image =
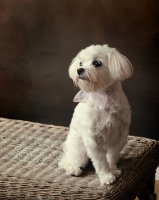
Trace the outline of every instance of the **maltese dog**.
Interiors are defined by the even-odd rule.
[[[73,60],[69,68],[69,74],[75,85],[81,89],[76,95],[73,102],[79,102],[74,111],[70,126],[70,130],[63,147],[64,153],[59,163],[60,167],[65,169],[67,174],[76,176],[80,176],[83,171],[83,169],[87,164],[89,159],[91,159],[96,172],[102,185],[107,184],[107,185],[112,184],[121,173],[116,164],[120,153],[126,143],[131,119],[131,113],[128,101],[122,89],[121,82],[132,75],[132,66],[129,60],[124,56],[118,52],[115,48],[111,48],[106,45],[92,45],[82,50],[81,50]]]

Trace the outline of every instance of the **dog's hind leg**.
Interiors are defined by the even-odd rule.
[[[59,164],[60,167],[65,169],[67,174],[75,175],[76,176],[80,176],[82,172],[83,172],[81,168],[85,167],[88,162],[88,158],[84,145],[82,141],[75,131],[72,129],[70,129],[70,131],[66,140],[64,144],[64,154]]]
[[[125,139],[121,140],[118,140],[115,144],[114,142],[111,146],[111,144],[107,146],[106,156],[111,172],[115,174],[117,176],[119,176],[121,173],[121,169],[120,171],[117,167],[117,163],[119,159],[120,153],[126,143],[127,140]]]
[[[115,148],[115,150],[112,148],[108,148],[106,155],[107,160],[110,168],[111,172],[117,176],[119,176],[121,173],[121,169],[120,171],[117,167],[117,163],[119,158],[120,150],[117,151]]]

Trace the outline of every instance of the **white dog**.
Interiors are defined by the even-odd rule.
[[[116,49],[108,47],[108,45],[92,45],[79,52],[72,62],[69,68],[69,74],[76,86],[77,86],[81,89],[74,98],[74,101],[79,103],[75,109],[70,126],[70,131],[64,144],[64,154],[58,165],[65,169],[68,174],[78,176],[83,172],[82,168],[86,166],[89,158],[90,158],[100,179],[101,184],[111,184],[116,180],[116,176],[120,174],[120,170],[118,170],[116,165],[120,152],[126,143],[131,119],[131,113],[128,101],[122,89],[121,82],[132,75],[132,66],[127,58],[119,53]]]

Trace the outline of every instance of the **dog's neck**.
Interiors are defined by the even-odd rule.
[[[108,95],[112,94],[116,89],[119,83],[119,82],[115,81],[117,82],[114,82],[113,84],[106,88],[100,91],[94,92],[86,92],[81,90],[75,95],[77,96],[75,96],[73,101],[75,102],[79,102],[84,103],[90,98],[92,99],[93,103],[101,109],[103,110],[104,109],[106,104],[108,100]]]
[[[119,81],[115,81],[113,84],[102,90],[107,94],[110,94],[116,89],[119,84]]]

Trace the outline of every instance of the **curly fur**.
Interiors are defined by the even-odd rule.
[[[94,104],[92,99],[90,98],[84,103],[79,103],[76,107],[70,125],[70,131],[64,144],[64,153],[59,163],[59,166],[65,169],[67,174],[78,176],[83,172],[81,168],[83,168],[87,165],[89,158],[91,159],[99,178],[101,184],[110,184],[114,182],[121,171],[117,169],[117,165],[116,164],[120,153],[126,143],[131,119],[131,113],[128,101],[122,89],[121,82],[122,81],[132,75],[132,66],[129,60],[124,56],[119,53],[116,49],[108,47],[107,45],[91,45],[78,53],[76,57],[73,60],[69,68],[69,74],[76,86],[78,86],[83,91],[91,93],[101,91],[116,83],[116,87],[111,91],[106,94],[108,99],[104,109],[100,109],[97,105]],[[94,60],[99,60],[102,64],[99,68],[92,65]],[[78,68],[82,68],[86,71],[79,75],[77,72]],[[82,66],[78,66],[81,61]]]

